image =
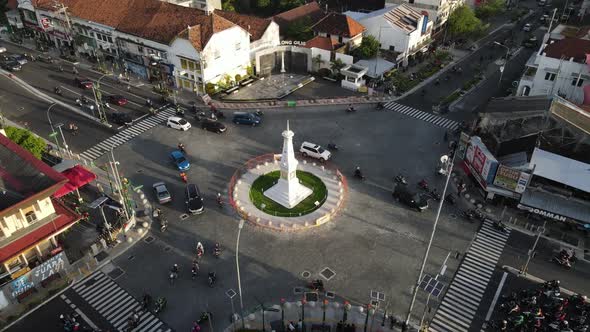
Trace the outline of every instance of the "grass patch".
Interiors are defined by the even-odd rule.
[[[461,95],[460,91],[456,91],[441,100],[441,103],[442,105],[449,104],[458,99]]]
[[[462,86],[462,90],[467,91],[480,82],[481,78],[478,76],[477,76],[468,81]]]
[[[260,210],[271,215],[291,217],[303,215],[313,212],[323,204],[327,196],[327,188],[320,178],[308,172],[301,171],[297,171],[297,176],[301,184],[313,190],[313,193],[292,209],[286,208],[267,197],[263,193],[277,182],[280,176],[280,171],[273,171],[257,178],[251,186],[250,194],[250,199],[255,206]],[[316,201],[321,204],[315,205]]]

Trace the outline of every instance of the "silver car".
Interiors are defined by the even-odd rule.
[[[171,195],[167,188],[165,183],[163,182],[158,182],[153,184],[153,188],[156,196],[160,204],[164,204],[170,202],[172,199]]]

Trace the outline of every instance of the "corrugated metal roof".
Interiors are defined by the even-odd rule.
[[[551,212],[563,216],[587,223],[590,223],[590,204],[585,204],[584,202],[574,199],[569,199],[560,195],[550,193],[542,190],[529,188],[521,195],[521,204],[522,204],[545,211]]]
[[[531,160],[531,167],[535,166],[533,175],[542,177],[581,190],[590,194],[590,165],[573,159],[567,158],[535,147]]]

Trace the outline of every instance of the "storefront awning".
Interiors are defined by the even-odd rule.
[[[576,160],[571,159],[555,154],[536,148],[535,147],[530,163],[532,167],[534,164],[534,175],[546,178],[565,185],[590,193],[590,165]]]
[[[73,167],[62,172],[62,173],[69,181],[53,195],[58,198],[63,196],[79,188],[96,179],[96,175],[83,167],[79,165]]]
[[[530,188],[525,191],[522,195],[520,203],[518,206],[521,209],[552,219],[563,221],[567,221],[568,219],[585,224],[590,224],[590,204],[581,201],[576,199],[569,199],[562,196],[554,194],[541,190],[537,190]]]

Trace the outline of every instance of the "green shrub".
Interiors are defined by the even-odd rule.
[[[206,85],[205,89],[207,94],[211,95],[215,93],[216,92],[216,88],[215,84],[211,83],[206,83]]]
[[[242,80],[242,76],[240,74],[236,74],[235,77],[235,82],[238,83]]]

